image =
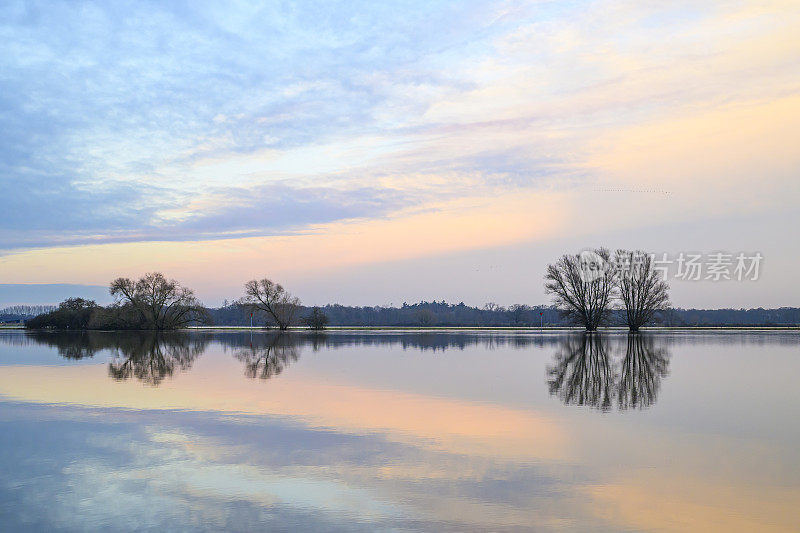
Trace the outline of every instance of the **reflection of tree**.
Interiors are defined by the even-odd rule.
[[[617,398],[619,409],[636,408],[645,408],[655,403],[662,378],[668,374],[669,355],[665,347],[656,348],[652,338],[640,335],[628,335],[626,354],[620,364],[619,379]]]
[[[60,356],[71,359],[89,358],[101,351],[107,350],[111,352],[111,360],[109,364],[109,375],[116,380],[128,379],[132,377],[153,385],[158,385],[165,377],[173,375],[176,368],[182,371],[188,370],[194,361],[205,349],[211,338],[210,334],[195,332],[120,331],[96,331],[62,332],[30,331],[26,336],[38,343],[56,347]]]
[[[548,382],[550,395],[558,394],[565,404],[587,405],[605,410],[610,409],[613,384],[613,375],[603,338],[595,334],[583,335],[577,337],[571,336],[564,340],[560,349],[555,356],[555,364],[548,368]]]
[[[124,380],[132,377],[157,387],[165,377],[172,376],[176,368],[182,371],[188,370],[196,359],[205,349],[208,341],[208,337],[179,333],[143,332],[129,335],[117,334],[118,342],[112,360],[109,364],[109,375],[117,380]]]
[[[521,349],[533,346],[543,347],[559,345],[559,338],[555,336],[523,335],[512,333],[491,333],[459,332],[455,334],[451,332],[416,331],[402,332],[377,332],[357,333],[327,330],[323,332],[295,331],[284,333],[299,347],[309,346],[316,351],[322,349],[332,350],[352,347],[387,346],[398,346],[405,350],[435,351],[462,350],[473,347],[489,350],[508,348]],[[280,334],[276,332],[245,333],[241,332],[225,332],[214,335],[214,340],[236,352],[243,348],[249,347],[250,343],[261,337]]]
[[[273,335],[261,335],[251,338],[249,345],[242,347],[234,354],[237,359],[245,363],[245,376],[252,378],[268,379],[279,374],[290,364],[299,358],[299,347],[295,336],[288,334],[275,334]]]
[[[38,330],[26,331],[27,338],[33,339],[40,344],[44,344],[56,348],[59,356],[69,359],[73,359],[78,360],[93,357],[98,350],[102,348],[102,342],[97,342],[100,340],[97,335],[87,331],[54,332]]]
[[[628,336],[625,354],[617,365],[613,365],[607,353],[606,344],[601,336],[594,334],[568,337],[562,341],[561,348],[554,357],[554,364],[548,368],[548,384],[551,395],[558,395],[565,404],[585,405],[603,410],[611,409],[615,400],[617,409],[645,408],[655,403],[661,380],[668,372],[669,354],[665,347],[655,348],[653,338],[636,334]]]

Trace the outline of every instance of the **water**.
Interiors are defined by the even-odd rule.
[[[12,531],[250,531],[254,530],[593,531],[794,531],[800,523],[800,398],[800,336],[795,333],[682,333],[592,338],[561,334],[429,333],[330,333],[323,335],[234,332],[57,334],[2,331],[0,335],[0,529]]]

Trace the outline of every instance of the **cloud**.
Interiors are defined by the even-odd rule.
[[[221,214],[222,203],[212,210],[221,227],[205,232],[200,211],[185,226],[199,231],[179,238],[200,239],[242,230],[268,235],[301,223],[359,216],[395,192],[378,190],[368,199],[363,184],[343,187],[335,199],[340,209],[322,199],[336,194],[302,186],[296,191],[271,183],[286,176],[264,176],[250,180],[226,169],[198,179],[196,163],[268,151],[279,153],[390,128],[402,113],[415,111],[413,103],[395,105],[387,100],[398,85],[436,85],[435,74],[409,68],[432,49],[448,48],[468,37],[475,19],[444,32],[432,30],[443,21],[469,18],[452,8],[415,6],[403,19],[391,8],[367,5],[352,9],[329,4],[265,8],[248,5],[226,10],[182,4],[112,5],[85,4],[79,9],[31,3],[10,5],[2,25],[0,95],[0,183],[4,190],[0,248],[175,238],[180,231],[169,227],[161,213],[194,205],[209,187],[231,186],[230,191],[211,194],[204,200],[247,196],[240,189],[250,188],[252,197],[286,198],[286,204],[270,208],[293,212],[295,220],[266,222],[266,214],[253,212]],[[308,178],[324,188],[325,175]],[[256,221],[250,228],[241,227],[244,220]],[[345,201],[346,191],[356,197]]]
[[[398,209],[410,201],[410,194],[403,191],[365,187],[344,190],[327,187],[293,187],[289,184],[278,182],[249,188],[233,187],[214,189],[195,199],[186,198],[180,203],[171,203],[158,199],[148,203],[139,192],[122,185],[108,192],[107,201],[95,191],[93,201],[101,205],[88,205],[86,200],[67,188],[60,197],[54,192],[44,195],[18,195],[9,199],[10,207],[0,233],[5,249],[151,241],[189,241],[299,233],[314,225],[357,219],[381,217],[389,211]],[[40,203],[50,201],[55,205],[38,220],[28,221],[27,215],[42,208]],[[58,230],[54,232],[55,221],[47,217],[53,217],[62,221]],[[181,197],[177,191],[165,191],[165,196]]]
[[[800,50],[793,36],[799,20],[790,4],[761,2],[645,5],[635,2],[576,3],[527,2],[407,3],[400,5],[316,3],[264,6],[245,3],[223,8],[185,4],[86,4],[79,9],[32,3],[12,4],[0,25],[0,184],[1,188],[0,250],[127,242],[186,241],[288,235],[317,231],[319,225],[359,221],[401,220],[411,212],[430,212],[483,197],[501,219],[508,196],[537,197],[542,192],[575,194],[569,208],[584,209],[580,186],[609,181],[609,156],[596,151],[614,139],[630,140],[639,130],[658,131],[681,117],[686,125],[740,105],[776,102],[800,91],[800,75],[792,65]],[[708,172],[699,163],[685,172],[708,190],[728,179],[723,165]],[[691,148],[673,138],[672,148],[648,144],[637,155],[646,162],[670,152],[678,160]],[[728,215],[741,202],[712,200],[711,214]],[[762,195],[759,210],[784,204],[781,194]],[[733,149],[723,143],[705,143],[712,160]],[[766,150],[747,153],[751,163],[769,155]],[[781,173],[771,191],[792,179]],[[609,153],[626,152],[626,146],[611,146]],[[421,237],[419,249],[433,249]]]

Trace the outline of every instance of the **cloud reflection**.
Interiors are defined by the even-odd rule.
[[[756,528],[791,531],[797,522],[796,439],[774,428],[788,419],[763,414],[763,433],[744,426],[737,410],[751,408],[753,395],[726,395],[734,423],[728,433],[705,422],[691,427],[668,416],[674,407],[649,411],[646,416],[593,416],[549,400],[546,390],[535,400],[544,367],[556,350],[555,363],[569,361],[563,381],[582,385],[572,395],[620,408],[653,405],[670,361],[667,345],[694,343],[695,336],[570,336],[480,335],[408,334],[403,345],[400,334],[343,334],[278,336],[237,332],[195,333],[157,344],[164,358],[181,346],[202,347],[180,379],[163,379],[157,387],[142,387],[138,379],[110,380],[106,366],[65,359],[57,366],[39,356],[39,364],[17,362],[45,350],[55,358],[84,353],[86,357],[151,358],[153,338],[141,333],[138,340],[109,342],[103,334],[27,336],[17,331],[10,342],[0,335],[0,515],[8,530],[275,530],[572,531],[671,530]],[[753,339],[721,340],[713,362],[741,372],[726,376],[736,386],[758,366],[781,367],[783,375],[792,375],[797,338],[787,345],[785,336],[758,336],[784,355],[752,362]],[[297,348],[298,360],[266,382],[242,377],[242,353],[261,359],[256,376],[276,351]],[[707,409],[725,388],[708,391],[689,378],[694,393],[680,398],[686,410]],[[504,370],[524,378],[502,382],[514,395],[494,390],[488,400],[474,389]],[[390,382],[356,371],[359,365],[389,374],[398,360],[411,371]],[[772,383],[772,393],[791,409],[796,405],[790,381]],[[424,393],[415,383],[426,373],[440,380],[435,393]],[[447,389],[445,381],[461,381],[461,389]],[[676,385],[688,375],[675,370]],[[469,367],[461,374],[452,365]]]

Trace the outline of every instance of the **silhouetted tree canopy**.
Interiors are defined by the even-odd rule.
[[[563,255],[556,263],[548,265],[545,277],[546,293],[553,295],[555,305],[567,321],[584,326],[587,331],[594,331],[601,325],[606,324],[616,292],[615,275],[614,269],[608,267],[610,256],[608,250],[602,248],[576,255]]]
[[[164,330],[185,327],[191,323],[206,320],[205,308],[195,297],[193,291],[174,280],[165,278],[163,274],[155,272],[146,274],[135,281],[128,278],[118,278],[111,282],[109,292],[117,299],[113,310],[117,311],[122,321],[146,329]]]
[[[57,309],[26,320],[26,327],[32,329],[139,329],[166,330],[182,328],[192,324],[208,324],[211,315],[194,296],[193,292],[176,281],[166,279],[161,273],[149,273],[134,281],[128,278],[117,278],[110,284],[109,293],[116,298],[112,305],[105,307],[99,306],[93,301],[76,298],[71,298],[61,303]]]
[[[635,332],[652,321],[656,312],[665,311],[669,308],[668,284],[654,267],[651,255],[641,251],[634,251],[618,250],[615,254],[615,261],[618,271],[617,281],[618,287],[618,292],[625,314],[626,323],[631,331]]]
[[[35,329],[42,328],[67,329],[86,329],[89,325],[94,312],[99,308],[94,301],[81,298],[69,298],[61,303],[55,310],[39,315],[26,321],[26,327]]]
[[[245,285],[245,296],[240,302],[251,309],[263,311],[281,330],[286,330],[289,326],[293,325],[300,310],[300,300],[289,293],[279,284],[265,278],[260,280],[250,280]]]

